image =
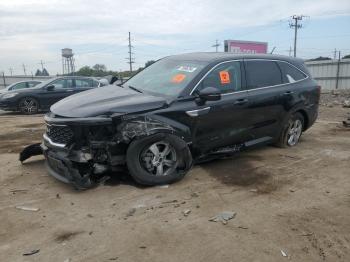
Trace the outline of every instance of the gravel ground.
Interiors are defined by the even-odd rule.
[[[12,114],[1,114],[0,143],[0,252],[0,261],[167,261],[284,261],[350,261],[350,130],[339,124],[350,110],[339,106],[327,107],[321,106],[319,121],[303,135],[301,143],[296,147],[288,149],[265,147],[240,154],[235,157],[195,166],[183,180],[168,187],[138,187],[126,176],[117,177],[104,185],[88,191],[78,192],[47,175],[42,156],[35,157],[23,165],[18,162],[18,153],[24,145],[40,141],[44,128],[42,116],[19,116]],[[225,224],[207,220],[223,211],[231,211],[237,214]],[[40,209],[36,211],[19,210],[16,205]],[[32,251],[38,252],[29,256],[22,255]]]
[[[350,107],[350,89],[346,89],[344,90],[322,91],[323,92],[321,96],[320,104],[328,107],[339,106],[339,105],[342,106],[346,103],[345,101],[347,101],[348,107]]]

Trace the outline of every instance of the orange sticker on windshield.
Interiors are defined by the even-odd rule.
[[[229,84],[230,82],[230,77],[229,72],[225,71],[221,71],[219,72],[221,84]]]
[[[181,83],[186,77],[186,75],[184,74],[177,74],[172,78],[171,82],[176,83]]]

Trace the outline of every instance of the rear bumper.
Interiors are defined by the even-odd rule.
[[[307,112],[308,122],[307,126],[305,126],[304,130],[306,130],[310,128],[316,121],[318,117],[318,106],[319,108],[318,104],[314,104],[311,108],[308,108]]]

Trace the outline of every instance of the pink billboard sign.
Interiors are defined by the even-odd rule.
[[[238,54],[263,54],[267,53],[267,43],[263,42],[242,41],[230,40],[226,40],[225,43],[225,50],[226,52],[230,52]]]

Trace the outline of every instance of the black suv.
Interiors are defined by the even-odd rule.
[[[108,86],[74,95],[57,103],[51,107],[51,112],[44,117],[48,127],[42,145],[49,173],[60,180],[71,184],[80,189],[89,188],[126,165],[132,177],[139,183],[147,185],[157,185],[171,183],[184,177],[193,163],[234,153],[259,144],[276,144],[283,147],[291,147],[297,144],[302,133],[314,123],[317,117],[320,88],[312,78],[302,60],[289,57],[272,55],[235,55],[227,53],[193,53],[167,57],[160,60],[145,69],[120,86]]]
[[[19,111],[25,114],[34,114],[41,110],[48,110],[51,105],[64,98],[73,94],[93,88],[98,87],[101,85],[98,80],[90,77],[80,77],[68,76],[66,77],[58,77],[29,88],[11,90],[0,95],[0,109],[8,111]]]

